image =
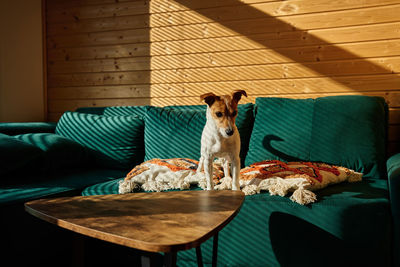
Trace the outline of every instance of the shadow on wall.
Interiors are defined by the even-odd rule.
[[[321,52],[324,46],[333,46],[334,53],[337,59],[352,59],[359,62],[346,71],[345,75],[357,75],[358,66],[362,66],[362,70],[373,70],[373,74],[393,74],[392,70],[380,66],[338,46],[336,46],[306,31],[296,27],[275,17],[261,11],[238,0],[230,0],[224,1],[224,6],[232,5],[239,6],[241,12],[245,13],[247,17],[261,19],[260,27],[264,27],[262,32],[265,32],[265,27],[270,27],[271,31],[267,34],[257,34],[257,29],[251,29],[237,22],[237,14],[234,12],[224,12],[224,20],[221,20],[219,12],[207,12],[207,9],[197,9],[197,2],[184,0],[175,0],[179,3],[193,10],[196,9],[196,12],[245,37],[290,59],[294,62],[302,62],[304,57],[300,51],[289,49],[283,49],[277,48],[277,44],[285,41],[285,47],[300,47],[313,45],[318,47],[318,52]],[[302,63],[302,67],[312,70],[337,82],[354,91],[366,90],[360,86],[358,81],[350,82],[342,77],[332,75],[332,68],[327,68],[326,65],[316,63],[321,60],[316,55],[315,62]],[[297,10],[296,4],[283,3],[279,10],[290,14],[290,10]],[[211,6],[211,0],[205,0],[204,2],[209,2],[209,5],[203,4],[205,6]],[[386,90],[389,88],[382,88],[378,86],[376,90]],[[393,78],[399,83],[400,77]],[[339,69],[341,67],[335,66]]]

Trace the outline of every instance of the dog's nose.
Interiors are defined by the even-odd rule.
[[[227,128],[226,133],[228,136],[232,136],[234,132],[234,130],[232,129],[228,129]]]

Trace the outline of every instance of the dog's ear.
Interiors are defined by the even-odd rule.
[[[232,98],[237,104],[240,100],[242,95],[243,95],[247,97],[247,93],[243,90],[235,90],[237,91],[233,91],[232,94]]]
[[[202,95],[201,94],[200,99],[201,101],[205,101],[206,104],[211,107],[211,106],[215,101],[217,97],[214,93],[207,93]]]

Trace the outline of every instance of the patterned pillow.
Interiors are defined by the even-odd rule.
[[[286,163],[278,160],[271,160],[269,161],[263,161],[255,163],[241,170],[240,173],[241,185],[245,188],[241,189],[247,194],[253,194],[258,193],[262,190],[268,190],[271,195],[277,195],[284,196],[293,191],[293,193],[290,199],[303,205],[311,203],[316,201],[316,195],[312,191],[318,190],[327,186],[345,181],[352,182],[361,181],[363,175],[348,168],[331,165],[325,163],[311,162],[290,162]]]
[[[161,191],[173,189],[188,189],[191,184],[197,184],[203,188],[206,188],[204,174],[203,172],[199,173],[196,172],[199,162],[196,160],[185,158],[157,159],[157,158],[146,161],[139,165],[133,168],[119,184],[119,192],[120,194],[132,192],[139,188],[141,188],[147,191]],[[224,175],[222,166],[218,163],[214,163],[214,183],[218,184]]]

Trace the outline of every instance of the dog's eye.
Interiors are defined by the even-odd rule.
[[[231,115],[233,117],[235,117],[237,115],[237,111],[233,111]]]
[[[222,117],[224,115],[220,112],[217,112],[215,113],[217,117]]]

